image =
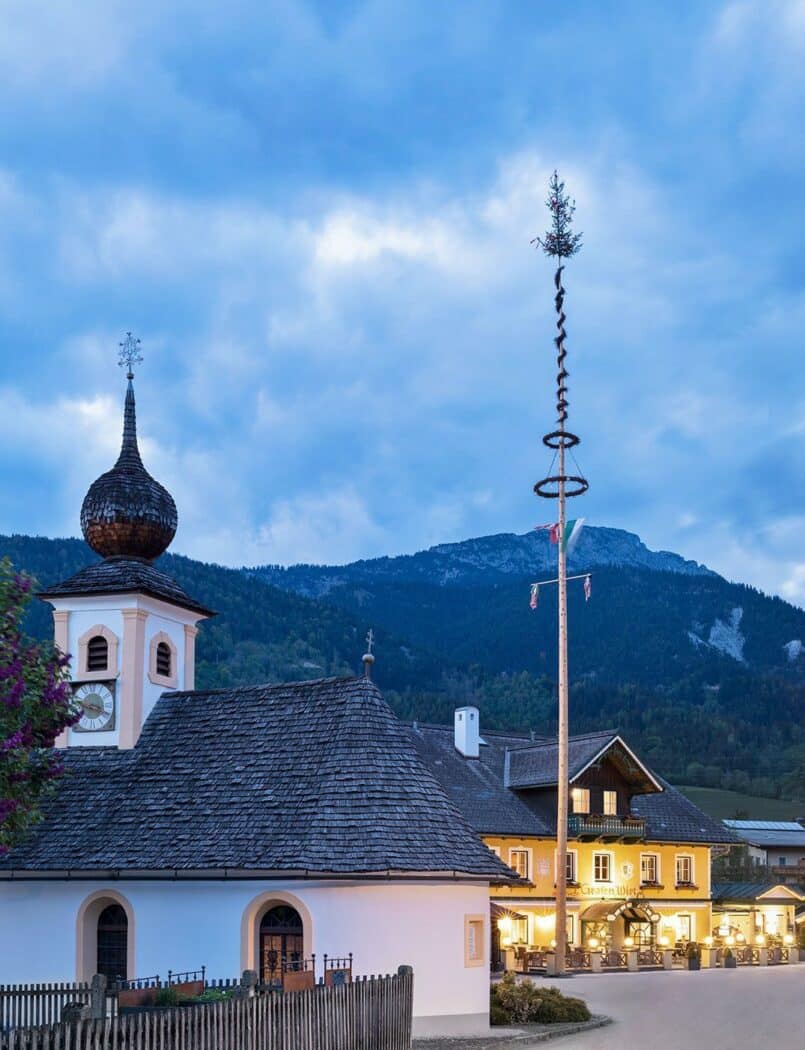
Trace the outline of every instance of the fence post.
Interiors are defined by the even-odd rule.
[[[105,975],[100,974],[96,974],[92,976],[90,992],[90,1015],[92,1019],[104,1019],[106,1015],[106,995],[107,979]]]
[[[258,982],[258,973],[254,970],[245,970],[242,972],[241,983],[242,994],[244,998],[254,998],[256,986]]]

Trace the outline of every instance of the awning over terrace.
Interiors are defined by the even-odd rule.
[[[582,921],[614,921],[619,917],[636,922],[646,922],[657,923],[660,919],[660,915],[646,901],[622,900],[597,901],[582,912],[580,917]]]

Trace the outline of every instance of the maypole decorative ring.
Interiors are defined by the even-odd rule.
[[[565,484],[565,497],[570,498],[582,495],[589,489],[589,483],[584,477],[573,475],[555,475],[543,479],[534,485],[534,492],[542,498],[551,499],[559,498],[560,492],[560,482]]]
[[[553,449],[563,448],[567,449],[580,444],[580,438],[571,432],[561,430],[557,430],[546,435],[542,439],[544,444]]]

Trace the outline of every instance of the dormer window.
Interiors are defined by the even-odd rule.
[[[590,814],[590,790],[587,788],[574,787],[572,790],[572,808],[574,814]]]
[[[105,671],[108,669],[109,655],[109,646],[106,638],[101,635],[95,635],[89,639],[87,646],[87,653],[85,670],[90,672],[101,671]]]
[[[156,651],[156,670],[157,674],[163,677],[170,677],[172,673],[171,663],[172,664],[170,647],[164,642],[159,642]]]

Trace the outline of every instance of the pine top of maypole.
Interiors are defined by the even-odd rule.
[[[571,257],[580,250],[583,234],[572,232],[573,215],[576,209],[575,201],[565,194],[565,183],[559,179],[558,172],[554,171],[549,184],[549,196],[545,202],[552,214],[552,227],[543,237],[535,237],[531,243],[539,245],[546,255],[560,259]]]

